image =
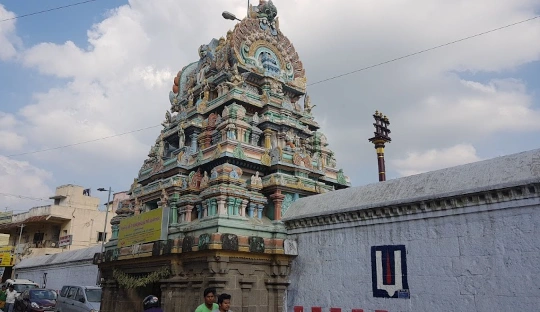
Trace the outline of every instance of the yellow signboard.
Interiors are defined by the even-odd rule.
[[[119,226],[118,243],[118,247],[125,247],[133,245],[161,240],[165,240],[167,236],[168,220],[168,209],[159,208],[138,215],[121,220]]]
[[[5,247],[0,247],[0,266],[3,267],[8,267],[13,265],[13,248],[12,246],[9,246]]]

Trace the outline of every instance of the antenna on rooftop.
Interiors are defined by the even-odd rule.
[[[377,110],[373,116],[375,120],[373,124],[375,128],[374,137],[368,140],[373,143],[377,152],[378,165],[379,175],[379,182],[386,181],[385,166],[384,152],[385,144],[391,142],[391,138],[388,136],[391,132],[388,127],[390,124],[389,119],[384,115]]]

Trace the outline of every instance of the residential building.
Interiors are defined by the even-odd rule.
[[[0,224],[0,233],[10,234],[9,245],[16,247],[13,252],[18,256],[16,261],[25,258],[59,253],[67,249],[81,249],[100,244],[102,240],[106,240],[110,235],[110,227],[104,232],[106,209],[99,210],[99,198],[90,196],[90,190],[77,185],[64,185],[57,188],[54,196],[50,197],[54,202],[50,205],[35,207],[26,212],[12,215],[11,221]],[[114,207],[111,208],[108,218],[114,217]]]

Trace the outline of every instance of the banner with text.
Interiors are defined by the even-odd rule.
[[[59,239],[59,247],[63,247],[72,245],[72,240],[73,236],[71,235],[67,235],[65,236],[61,236]]]
[[[168,208],[159,208],[121,220],[119,226],[118,243],[118,247],[125,247],[137,244],[146,243],[161,240],[166,240],[168,232],[168,221],[169,209]]]
[[[9,267],[13,265],[13,252],[14,248],[12,246],[8,246],[6,247],[0,247],[0,266],[3,267]]]

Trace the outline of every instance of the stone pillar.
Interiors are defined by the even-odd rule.
[[[247,143],[251,142],[249,140],[249,138],[251,134],[251,130],[249,129],[245,130],[244,131],[244,137],[243,135],[244,140],[243,141]]]
[[[255,127],[252,127],[251,133],[250,138],[251,136],[251,145],[257,146],[258,144],[261,133],[262,133],[261,130]]]
[[[171,220],[170,224],[171,226],[175,226],[178,225],[178,211],[177,204],[176,202],[172,202],[170,205],[171,211]]]
[[[184,311],[188,300],[186,294],[191,287],[188,287],[189,281],[185,280],[177,279],[173,279],[161,284],[161,306],[167,311],[175,312],[178,311]]]
[[[185,210],[185,221],[187,222],[191,222],[192,220],[192,211],[194,207],[193,205],[186,205]]]
[[[257,208],[257,217],[260,219],[262,219],[264,206],[263,204],[259,204]]]
[[[178,212],[179,218],[178,218],[180,223],[184,222],[185,220],[185,206],[180,208],[179,207]]]
[[[207,217],[211,215],[210,212],[210,207],[208,201],[203,201],[199,204],[197,204],[197,210],[201,209],[203,218],[204,217]]]
[[[281,218],[281,209],[282,203],[285,197],[286,196],[281,193],[281,189],[280,191],[279,189],[275,191],[274,194],[270,195],[270,199],[272,199],[274,203],[274,220],[280,220]]]
[[[200,206],[197,206],[197,211],[198,219],[202,219],[204,213],[202,205],[198,205]]]
[[[112,230],[111,240],[116,239],[118,238],[119,226],[119,224],[115,224],[111,226]]]
[[[212,206],[211,199],[206,199],[208,200],[203,200],[200,206],[202,206],[202,212],[203,216],[212,216]]]
[[[217,200],[213,198],[214,199],[211,199],[209,203],[210,205],[212,215],[217,215],[218,213]]]
[[[243,142],[244,140],[244,129],[242,128],[237,128],[237,135],[236,137],[238,141]]]
[[[256,204],[251,202],[252,203],[249,203],[248,213],[248,217],[249,217],[253,218],[254,216],[254,212],[257,208],[257,205]]]
[[[286,134],[283,132],[278,132],[277,135],[278,146],[282,148],[282,150],[285,146],[286,144],[285,137],[286,139]]]
[[[212,210],[212,206],[211,199],[206,199],[208,200],[203,200],[201,204],[203,213],[203,216],[211,216],[213,215]]]
[[[243,278],[239,280],[240,287],[242,292],[242,312],[250,312],[249,309],[251,304],[250,302],[251,294],[251,290],[256,281],[255,279]]]
[[[235,198],[233,197],[229,197],[227,203],[227,214],[229,215],[233,215],[234,213],[233,209],[234,209],[235,202]]]
[[[225,205],[226,203],[226,196],[224,195],[220,195],[217,200],[218,206],[218,214],[227,214],[227,210]]]
[[[289,283],[286,279],[282,278],[272,278],[274,279],[269,279],[265,281],[266,286],[268,291],[268,311],[284,312],[283,299]]]
[[[238,198],[236,198],[234,205],[233,211],[233,215],[237,216],[241,215],[241,211],[240,213],[242,203],[242,199]]]
[[[194,154],[198,151],[197,148],[197,141],[199,133],[199,132],[196,131],[190,135],[191,143],[191,153]]]
[[[263,131],[264,137],[264,145],[265,149],[270,149],[271,147],[271,141],[272,131],[271,129],[267,129]]]
[[[246,217],[245,216],[246,209],[248,202],[248,200],[247,199],[243,199],[242,202],[240,210],[240,216]]]

